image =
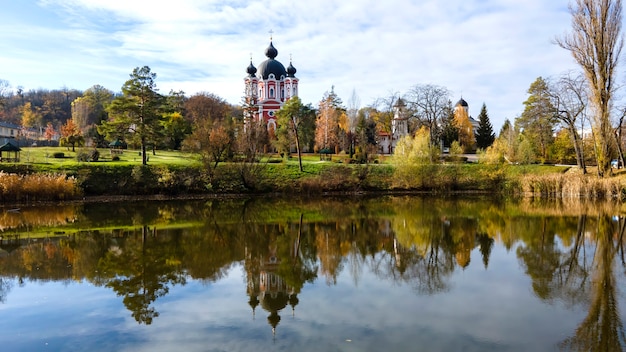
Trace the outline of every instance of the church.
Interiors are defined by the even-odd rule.
[[[296,68],[292,65],[291,60],[287,68],[279,61],[275,59],[278,55],[278,50],[274,47],[272,39],[270,37],[270,43],[265,52],[266,59],[258,65],[258,68],[253,65],[251,57],[250,64],[246,70],[248,75],[244,78],[245,86],[245,93],[244,100],[247,107],[246,118],[258,121],[263,121],[266,125],[269,131],[275,131],[276,127],[276,119],[275,114],[283,105],[290,98],[298,95],[298,78],[295,77],[296,72]]]

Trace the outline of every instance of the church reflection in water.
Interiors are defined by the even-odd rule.
[[[278,273],[281,260],[278,256],[276,244],[268,249],[267,253],[255,256],[246,253],[246,272],[248,303],[252,309],[253,319],[256,315],[256,308],[260,305],[262,309],[269,313],[267,317],[268,324],[272,327],[272,334],[276,335],[276,328],[281,320],[280,312],[285,309],[287,305],[291,306],[292,311],[292,315],[295,315],[295,307],[299,304],[298,294],[301,288],[288,285],[284,279]]]

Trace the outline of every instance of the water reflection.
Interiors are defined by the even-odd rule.
[[[626,340],[619,307],[619,288],[623,287],[625,222],[623,217],[612,217],[606,214],[619,214],[619,209],[560,204],[496,203],[473,200],[439,200],[404,197],[390,197],[352,201],[327,200],[321,201],[249,200],[70,205],[64,207],[5,210],[0,217],[0,303],[6,301],[15,283],[59,281],[64,282],[88,282],[116,293],[137,323],[151,325],[159,316],[155,302],[169,293],[172,288],[197,280],[210,284],[224,279],[232,267],[240,264],[244,267],[246,299],[240,304],[249,305],[252,319],[262,316],[274,334],[286,315],[295,315],[307,284],[337,285],[341,273],[348,273],[356,287],[365,269],[390,284],[410,286],[416,295],[434,296],[452,290],[454,274],[476,265],[490,271],[492,250],[497,246],[512,250],[531,283],[531,288],[537,298],[551,305],[561,302],[570,308],[583,306],[589,313],[574,332],[557,346],[564,350],[624,350]]]

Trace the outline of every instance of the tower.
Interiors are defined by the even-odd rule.
[[[393,107],[394,113],[394,117],[392,121],[392,138],[396,141],[402,137],[406,136],[408,133],[408,119],[405,112],[406,106],[402,98],[398,98],[397,102]]]
[[[284,104],[290,98],[298,95],[298,79],[295,75],[297,70],[292,64],[291,59],[287,68],[279,61],[275,59],[278,54],[278,50],[273,46],[273,42],[270,38],[270,43],[265,52],[267,59],[259,64],[258,69],[254,66],[251,59],[246,71],[249,74],[244,78],[245,86],[245,95],[244,100],[247,108],[246,117],[250,119],[260,120],[266,123],[268,130],[276,129],[276,119],[275,114]]]

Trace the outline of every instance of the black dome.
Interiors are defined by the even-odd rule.
[[[274,47],[272,42],[271,41],[269,47],[265,50],[265,54],[268,58],[273,59],[277,56],[278,52],[276,48]]]
[[[254,76],[256,74],[257,70],[252,63],[251,61],[250,64],[247,68],[247,72],[250,76]]]
[[[287,75],[287,73],[283,64],[276,60],[272,59],[269,59],[262,62],[259,66],[258,71],[258,75],[264,79],[268,79],[270,74],[274,74],[275,79],[279,79]]]
[[[463,107],[468,107],[468,103],[462,98],[455,104],[458,105],[459,105]]]
[[[281,77],[287,76],[287,72],[283,64],[276,60],[275,59],[278,53],[271,41],[269,47],[265,50],[265,54],[268,58],[259,65],[258,70],[258,76],[264,79],[268,79],[270,74],[273,74],[275,79],[281,79]]]
[[[293,66],[291,62],[290,63],[288,67],[287,66],[287,71],[288,77],[294,77],[296,72],[297,72],[296,68]]]

